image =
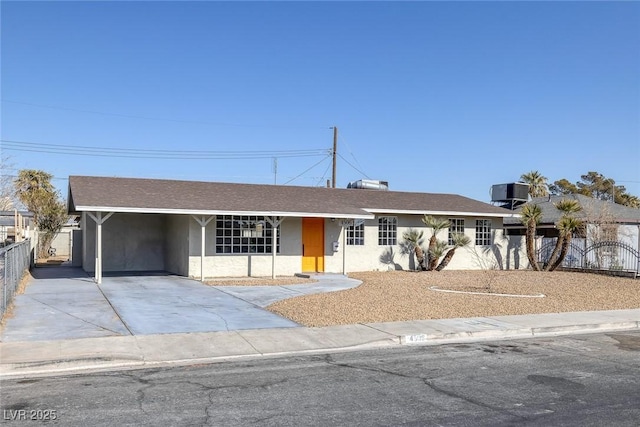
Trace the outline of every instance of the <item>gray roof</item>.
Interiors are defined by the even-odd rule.
[[[375,213],[388,213],[439,214],[496,217],[506,217],[514,215],[512,211],[458,195],[355,189],[338,189],[319,187],[287,186],[131,178],[71,176],[69,180],[68,210],[70,214],[87,211],[186,214],[202,215],[233,214],[279,216],[310,216],[344,218],[373,218]]]
[[[564,199],[569,199],[578,201],[582,207],[581,211],[575,214],[576,217],[585,220],[608,217],[618,223],[625,224],[640,224],[640,209],[633,208],[593,198],[579,194],[572,194],[568,195],[533,198],[533,199],[526,204],[537,204],[542,210],[542,219],[540,223],[541,226],[554,224],[562,217],[562,212],[557,209],[554,204]],[[524,226],[518,218],[509,218],[504,221],[505,226]],[[514,211],[519,213],[524,205],[522,205]]]

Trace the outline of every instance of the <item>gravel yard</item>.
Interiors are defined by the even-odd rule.
[[[516,271],[445,271],[438,272],[417,272],[403,271],[350,273],[349,277],[364,281],[359,287],[342,291],[298,297],[277,302],[269,306],[269,310],[306,326],[314,327],[345,324],[485,316],[640,308],[640,280],[585,273]],[[477,292],[490,292],[495,295],[476,295],[438,292],[428,289],[434,286],[443,289]],[[523,295],[532,294],[544,294],[545,298],[525,298],[498,296],[498,293]]]

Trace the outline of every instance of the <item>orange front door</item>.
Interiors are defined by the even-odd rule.
[[[324,218],[302,218],[302,271],[307,272],[324,272]]]

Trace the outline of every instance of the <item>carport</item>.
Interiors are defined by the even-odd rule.
[[[263,267],[263,258],[270,255],[270,275],[276,277],[278,249],[287,247],[288,263],[296,263],[296,271],[305,255],[304,242],[299,242],[295,228],[302,218],[316,218],[328,221],[340,220],[340,227],[347,226],[353,219],[371,219],[375,216],[341,198],[327,197],[337,194],[333,189],[261,185],[139,179],[71,176],[69,180],[68,213],[81,215],[81,225],[83,236],[83,270],[94,273],[95,281],[100,284],[105,271],[165,271],[184,276],[204,278],[211,269],[206,263],[219,255],[218,249],[222,244],[211,225],[222,218],[241,217],[253,222],[255,229],[243,230],[242,238],[254,238],[253,233],[263,233],[261,253],[239,253],[227,254],[248,257],[260,255]],[[293,232],[283,233],[281,225],[290,218],[296,221]],[[327,244],[322,235],[323,256]]]

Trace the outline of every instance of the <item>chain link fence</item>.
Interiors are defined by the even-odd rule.
[[[32,242],[30,238],[21,242],[10,245],[0,249],[0,279],[2,287],[2,299],[0,302],[0,318],[2,318],[12,301],[17,288],[24,274],[29,270],[32,259]]]

